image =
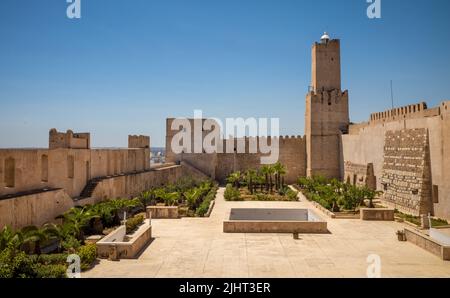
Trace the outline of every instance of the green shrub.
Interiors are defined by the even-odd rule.
[[[234,188],[232,185],[233,184],[227,184],[224,194],[224,199],[227,201],[241,201],[242,199],[240,196],[240,194],[239,189]]]
[[[67,236],[61,243],[62,248],[63,248],[66,250],[76,249],[75,250],[81,246],[81,242],[79,240],[72,236]]]
[[[199,207],[198,207],[196,211],[196,215],[199,216],[203,217],[208,211],[211,203],[215,198],[217,191],[218,187],[217,186],[213,186],[203,200]]]
[[[78,249],[77,253],[80,257],[81,263],[86,265],[89,267],[93,264],[97,257],[97,252],[96,245],[94,244],[88,244],[83,246],[82,246]]]
[[[288,189],[286,192],[286,196],[287,196],[289,200],[293,201],[297,201],[298,199],[298,192],[293,190],[289,188]]]
[[[45,265],[38,263],[33,266],[34,273],[36,278],[65,278],[67,277],[66,273],[67,269],[67,266],[58,264],[52,265]]]
[[[126,223],[126,232],[127,234],[131,233],[136,230],[139,225],[143,223],[144,219],[144,216],[142,215],[137,215],[133,217],[128,219]]]
[[[254,196],[255,200],[260,201],[270,201],[271,199],[269,195],[261,193],[258,193]]]
[[[32,257],[36,257],[35,259],[37,263],[39,263],[43,265],[65,265],[67,264],[67,260],[68,254],[62,253],[60,254],[42,254],[38,256],[30,256],[33,260],[34,258]]]
[[[0,278],[30,278],[35,277],[35,273],[33,269],[33,264],[32,259],[27,256],[23,251],[16,250],[15,248],[10,245],[6,248],[0,253]]]

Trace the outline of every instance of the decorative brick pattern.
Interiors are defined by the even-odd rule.
[[[396,208],[402,211],[416,215],[425,214],[431,211],[431,192],[429,156],[429,148],[428,133],[426,129],[423,128],[419,129],[411,129],[396,131],[387,131],[385,135],[384,161],[382,175],[382,183],[384,187],[384,201],[394,204]]]

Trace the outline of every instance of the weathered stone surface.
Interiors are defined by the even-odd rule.
[[[431,211],[431,174],[429,164],[429,148],[428,133],[426,129],[411,129],[396,131],[387,131],[385,138],[384,161],[381,181],[384,186],[384,194],[383,199],[389,203],[394,204],[399,209],[415,215],[426,214]]]
[[[176,206],[148,206],[146,209],[147,218],[158,219],[164,218],[169,219],[175,219],[179,217],[178,211],[178,207]]]
[[[394,209],[380,208],[361,208],[360,211],[360,216],[361,220],[386,221],[394,221]]]

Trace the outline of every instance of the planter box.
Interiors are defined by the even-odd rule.
[[[394,209],[382,208],[361,208],[360,211],[360,216],[361,220],[374,221],[394,221]]]
[[[149,206],[146,208],[147,218],[158,219],[175,219],[179,218],[178,211],[178,207],[176,206]]]
[[[407,241],[412,243],[418,246],[439,257],[443,260],[450,260],[450,246],[447,246],[428,236],[414,229],[407,227],[404,229]]]
[[[126,235],[126,226],[122,225],[101,240],[96,243],[98,256],[101,258],[109,258],[110,260],[127,259],[136,258],[141,251],[151,240],[151,227],[150,222],[147,218],[138,230],[131,235]]]

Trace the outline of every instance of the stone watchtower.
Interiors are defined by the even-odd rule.
[[[307,176],[320,175],[336,178],[341,178],[343,164],[342,157],[341,134],[347,132],[349,123],[348,91],[341,91],[341,84],[340,49],[340,41],[337,39],[330,40],[330,37],[325,33],[322,37],[320,43],[315,43],[312,47],[312,80],[310,88],[306,98],[305,132],[306,136],[307,168]]]

